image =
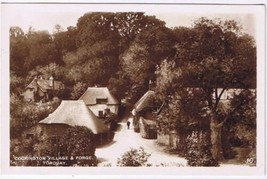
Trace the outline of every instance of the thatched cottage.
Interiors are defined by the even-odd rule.
[[[112,95],[107,87],[89,87],[86,91],[79,99],[79,100],[83,100],[88,108],[97,116],[101,118],[104,117],[105,113],[105,112],[108,108],[110,112],[115,114],[118,115],[119,103],[117,99]]]
[[[95,137],[97,144],[101,144],[108,140],[110,135],[108,127],[104,124],[102,120],[97,118],[92,111],[90,111],[82,100],[73,101],[69,100],[63,100],[58,108],[46,118],[41,121],[35,126],[29,130],[26,131],[25,136],[27,138],[35,136],[40,137],[55,137],[62,136],[68,127],[80,126],[84,126],[91,130]]]
[[[140,98],[134,106],[134,108],[132,112],[134,119],[133,123],[135,132],[141,132],[141,136],[144,138],[154,139],[157,138],[157,131],[156,127],[157,111],[158,107],[156,106],[155,97],[155,92],[150,90],[149,90]]]

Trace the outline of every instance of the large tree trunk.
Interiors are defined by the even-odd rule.
[[[215,116],[216,115],[212,115],[210,121],[211,139],[211,145],[212,143],[211,152],[214,159],[219,161],[224,159],[223,154],[222,145],[221,136],[221,132],[222,126],[220,126],[218,121]]]

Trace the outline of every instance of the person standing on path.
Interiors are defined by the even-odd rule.
[[[127,124],[127,129],[131,128],[130,127],[130,121],[128,119]]]

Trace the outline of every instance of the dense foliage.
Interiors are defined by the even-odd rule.
[[[68,165],[89,166],[96,166],[97,162],[96,163],[95,149],[95,145],[94,136],[93,134],[88,128],[80,126],[76,126],[68,129],[60,140],[60,146],[61,155],[64,156],[68,156],[69,160],[68,161]],[[70,158],[73,157],[73,159]]]
[[[148,16],[143,13],[88,13],[78,19],[76,27],[69,27],[67,31],[63,31],[60,25],[56,25],[53,35],[45,31],[36,31],[30,27],[28,32],[23,32],[21,28],[17,27],[10,28],[11,70],[14,78],[21,78],[20,83],[12,82],[12,90],[14,93],[19,92],[37,75],[41,75],[46,79],[52,75],[57,80],[64,81],[66,88],[63,98],[76,98],[79,93],[79,85],[84,84],[88,86],[100,85],[101,86],[108,86],[114,94],[119,98],[123,98],[128,94],[133,101],[132,102],[136,101],[148,87],[148,80],[154,77],[154,70],[155,66],[159,61],[168,56],[170,51],[169,46],[172,46],[171,38],[172,34],[171,30],[167,29],[164,22],[157,19],[153,16]],[[145,65],[135,59],[141,50],[148,55],[143,60]],[[135,78],[137,70],[145,69],[140,74],[140,78]],[[77,91],[70,95],[71,90]],[[127,88],[132,89],[133,92],[128,91]]]
[[[216,166],[218,165],[218,161],[214,160],[214,159],[211,154],[210,147],[211,149],[211,143],[209,142],[207,133],[202,131],[194,131],[192,134],[187,136],[186,141],[187,142],[188,142],[187,146],[187,150],[185,155],[187,160],[188,160],[188,165],[191,166]]]
[[[10,136],[11,138],[15,138],[21,136],[22,132],[27,129],[28,129],[36,124],[45,118],[57,108],[60,103],[58,101],[54,101],[46,103],[43,103],[31,104],[23,102],[17,95],[13,94],[11,94],[10,99],[10,112],[11,116],[10,121]]]
[[[160,130],[166,128],[167,131],[176,130],[184,142],[186,135],[190,135],[194,132],[203,130],[209,134],[210,138],[208,139],[211,143],[210,152],[214,160],[221,160],[228,156],[230,148],[234,145],[233,141],[226,143],[235,138],[240,134],[242,129],[249,130],[251,135],[244,135],[242,141],[245,142],[244,136],[249,136],[251,144],[243,145],[246,146],[254,147],[256,135],[255,133],[256,125],[255,106],[256,108],[255,98],[256,72],[256,52],[255,43],[252,37],[242,34],[238,25],[235,21],[228,21],[212,20],[200,18],[191,29],[187,28],[178,28],[174,30],[177,39],[180,39],[176,43],[176,53],[174,57],[163,61],[158,67],[156,72],[157,76],[157,85],[156,90],[158,94],[157,97],[164,101],[166,106],[161,115],[159,126]],[[231,94],[229,99],[223,99],[223,94],[228,90],[237,90]],[[232,139],[226,139],[225,135],[228,136],[227,133],[233,133]],[[183,148],[187,150],[187,142]]]

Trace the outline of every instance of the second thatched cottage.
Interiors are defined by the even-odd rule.
[[[157,132],[156,123],[157,115],[159,107],[157,105],[155,98],[155,92],[151,90],[149,90],[140,98],[134,106],[134,108],[132,112],[134,118],[134,122],[133,123],[135,132],[140,132],[142,137],[144,138],[151,139],[156,139],[157,137]]]
[[[79,99],[79,100],[83,100],[89,109],[97,116],[101,118],[104,117],[105,113],[106,109],[107,110],[117,115],[118,115],[119,103],[119,101],[112,95],[107,87],[89,87],[86,91]]]

